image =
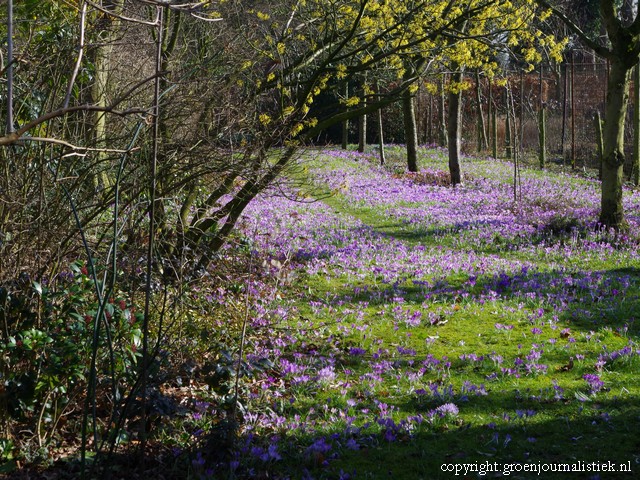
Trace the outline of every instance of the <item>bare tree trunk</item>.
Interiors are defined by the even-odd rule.
[[[440,129],[439,142],[441,147],[447,147],[447,122],[445,90],[445,84],[444,73],[441,77],[440,88]]]
[[[342,144],[341,146],[344,151],[348,148],[349,128],[349,120],[345,119],[342,123]],[[348,82],[345,82],[344,90],[343,95],[344,93],[344,98],[348,98],[349,94],[349,87]]]
[[[573,51],[571,54],[571,81],[570,85],[571,95],[571,163],[572,169],[576,169],[576,142],[575,119],[576,114],[575,109],[575,54]]]
[[[367,143],[367,138],[366,134],[367,128],[367,116],[368,115],[364,114],[359,117],[359,133],[358,152],[364,153]]]
[[[539,160],[540,168],[544,169],[546,165],[546,110],[543,105],[539,112]]]
[[[491,118],[492,124],[492,152],[493,158],[498,159],[498,153],[497,155],[498,150],[497,146],[498,146],[497,123],[497,113],[495,107],[492,112]]]
[[[477,112],[478,120],[478,126],[477,151],[481,152],[488,147],[488,141],[485,121],[483,112],[481,95],[480,74],[477,68],[475,74],[476,83],[476,87],[475,91],[476,95]]]
[[[505,103],[506,107],[505,126],[505,156],[508,160],[512,158],[513,150],[513,138],[511,124],[511,118],[510,97],[509,93],[510,89],[510,85],[507,79],[507,83],[505,91]]]
[[[377,110],[377,126],[378,134],[379,152],[380,164],[385,165],[386,163],[384,141],[383,122],[382,108]],[[376,79],[374,86],[376,93],[379,94],[379,83]]]
[[[453,68],[456,70],[451,77],[451,82],[457,87],[450,91],[448,96],[449,104],[447,130],[449,167],[452,185],[455,186],[462,183],[462,176],[460,162],[461,138],[461,129],[462,93],[459,87],[462,77],[462,73],[457,66]]]
[[[634,70],[634,93],[633,122],[634,138],[633,145],[632,168],[632,181],[635,186],[640,185],[640,64],[637,64]]]
[[[602,181],[602,175],[603,153],[604,149],[603,144],[603,129],[602,131],[603,122],[601,116],[600,111],[597,110],[595,120],[597,147],[597,151],[598,155],[597,159],[598,163],[598,178]]]
[[[367,144],[367,114],[363,114],[359,117],[358,136],[358,147],[357,151],[364,154]],[[362,106],[366,106],[366,102],[363,101],[364,105]]]
[[[417,159],[417,146],[418,142],[417,137],[417,130],[414,105],[414,97],[408,88],[403,93],[402,100],[403,114],[405,135],[405,139],[407,155],[407,167],[410,172],[418,172]]]
[[[543,84],[543,72],[544,68],[541,63],[539,74],[539,160],[540,168],[544,169],[546,165],[546,103],[543,97],[544,93]]]
[[[427,143],[434,144],[433,127],[433,95],[429,93],[429,105],[427,121]]]
[[[566,128],[568,93],[568,80],[567,67],[566,62],[562,67],[562,72],[561,76],[563,83],[563,101],[562,120],[561,141],[561,145],[560,152],[562,156],[563,166],[566,161],[565,148]]]
[[[490,126],[491,143],[492,151],[493,158],[497,158],[497,117],[496,110],[495,106],[493,102],[493,92],[492,83],[490,79],[488,87],[489,88],[488,99],[488,118]]]
[[[94,54],[94,64],[95,70],[94,77],[94,81],[91,92],[94,104],[99,107],[105,107],[109,105],[108,92],[108,85],[111,66],[112,43],[114,38],[113,31],[119,25],[119,20],[106,13],[98,12],[102,16],[101,20],[109,25],[103,30]],[[96,112],[94,119],[94,140],[96,148],[107,148],[107,116],[106,112]],[[96,182],[97,187],[100,183],[103,188],[111,186],[112,181],[105,169],[101,167],[102,169]],[[121,13],[122,5],[122,0],[108,2],[103,2],[106,9],[117,14]],[[107,160],[105,153],[98,154],[101,161]]]
[[[604,226],[618,229],[625,226],[622,202],[623,168],[625,163],[624,146],[624,125],[628,102],[628,95],[630,79],[630,70],[626,68],[622,60],[616,57],[611,62],[608,85],[605,119],[603,134],[604,150],[602,172],[602,189],[600,221]]]

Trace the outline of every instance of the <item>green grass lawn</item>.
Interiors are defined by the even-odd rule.
[[[290,478],[455,478],[450,469],[492,467],[487,477],[535,478],[539,474],[522,469],[552,469],[557,464],[570,464],[583,472],[541,472],[540,478],[613,478],[611,473],[588,471],[601,467],[583,462],[610,462],[632,466],[632,473],[616,473],[631,479],[640,471],[640,429],[638,324],[640,280],[636,193],[627,192],[630,231],[620,236],[597,230],[597,181],[522,169],[522,197],[514,204],[507,164],[493,160],[467,160],[468,181],[462,189],[451,189],[379,168],[365,155],[324,152],[306,167],[310,179],[334,194],[318,203],[295,204],[273,200],[257,204],[247,216],[270,233],[260,246],[295,270],[297,276],[263,312],[268,322],[255,330],[256,338],[269,331],[270,339],[255,340],[264,353],[268,350],[277,367],[254,402],[247,466],[236,469],[236,476],[248,475],[246,468]],[[424,150],[421,168],[435,172],[447,169],[441,153]],[[275,445],[279,457],[266,455],[268,445]],[[466,478],[478,478],[479,472],[467,473]]]

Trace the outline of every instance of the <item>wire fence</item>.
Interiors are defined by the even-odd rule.
[[[462,138],[463,151],[470,154],[486,151],[492,152],[492,124],[491,111],[495,112],[496,123],[497,157],[506,158],[508,146],[515,148],[525,156],[537,156],[540,147],[539,132],[539,111],[544,108],[546,119],[546,149],[548,161],[596,169],[599,163],[597,124],[598,115],[604,120],[604,116],[608,71],[608,63],[600,61],[584,61],[576,62],[570,61],[555,68],[543,66],[529,73],[513,72],[506,76],[506,84],[490,81],[485,77],[473,78],[473,73],[467,77],[471,87],[463,93]],[[446,96],[441,93],[430,93],[425,89],[421,89],[417,97],[417,115],[421,140],[427,143],[442,144],[444,121],[447,105]],[[625,128],[625,150],[629,159],[632,151],[633,129],[630,119],[634,103],[630,100]],[[506,137],[511,129],[511,141]],[[629,95],[633,98],[633,87]],[[507,126],[508,117],[511,125]]]

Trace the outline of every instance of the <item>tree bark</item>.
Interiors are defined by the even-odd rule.
[[[377,112],[377,126],[378,134],[379,150],[379,154],[380,164],[384,166],[386,163],[384,142],[383,123],[382,107]],[[376,95],[380,93],[379,83],[376,79],[374,89],[375,87]]]
[[[364,153],[367,145],[367,114],[365,113],[359,117],[359,130],[358,153]],[[366,83],[366,75],[362,83],[363,102],[363,106],[367,107],[366,106],[366,96],[364,92]]]
[[[447,116],[446,111],[445,78],[442,74],[440,84],[440,114],[441,122],[440,120],[439,142],[441,147],[447,147],[447,133],[446,120]]]
[[[417,128],[416,124],[413,94],[408,89],[403,92],[402,101],[405,136],[407,156],[407,167],[410,172],[418,172],[417,159],[417,146],[418,142],[417,137]]]
[[[100,34],[99,43],[95,50],[93,62],[95,70],[91,94],[95,105],[104,108],[109,104],[108,93],[109,78],[112,68],[111,62],[112,46],[115,36],[115,31],[120,23],[119,19],[98,11],[99,18],[108,25]],[[94,119],[94,139],[96,148],[107,148],[107,112],[96,111]],[[100,184],[104,188],[112,185],[112,180],[104,167],[103,168],[99,173],[99,179],[96,179],[96,187]],[[117,14],[121,12],[123,4],[122,0],[107,3],[104,7]],[[103,153],[99,153],[98,158],[102,161],[107,161],[107,156]]]
[[[478,123],[477,151],[482,152],[488,145],[488,141],[482,103],[481,93],[480,76],[478,68],[475,73],[476,83],[476,89],[475,87],[477,109]]]
[[[364,114],[359,117],[359,133],[358,152],[364,153],[367,143],[367,138],[366,134],[367,128],[367,116],[368,115]]]
[[[359,117],[358,132],[358,147],[357,152],[364,153],[366,148],[367,142],[367,114],[363,114]]]
[[[603,133],[603,140],[604,146],[602,172],[602,188],[600,221],[602,225],[617,229],[625,226],[622,202],[623,168],[625,162],[624,147],[624,129],[625,119],[628,103],[628,95],[630,80],[630,71],[621,59],[616,58],[612,60],[609,75],[607,93],[607,100]]]
[[[546,165],[546,110],[543,106],[539,112],[539,164],[541,169],[544,169]]]
[[[349,120],[345,119],[342,123],[342,144],[341,146],[343,150],[347,150],[348,146],[349,128]],[[344,91],[344,97],[345,99],[349,97],[349,87],[348,82],[345,82]]]
[[[461,138],[461,125],[460,125],[462,106],[462,93],[460,89],[460,83],[462,79],[462,71],[457,71],[451,75],[451,81],[456,87],[450,91],[448,98],[449,102],[447,130],[449,167],[451,179],[451,184],[455,186],[462,183],[462,176],[460,162]]]
[[[495,108],[494,108],[491,115],[492,129],[492,155],[494,159],[498,159],[498,150],[497,146],[498,146],[497,123],[497,113]]]
[[[634,86],[633,119],[633,128],[634,134],[632,164],[632,183],[637,187],[640,183],[640,64],[637,64],[634,70]]]
[[[598,158],[597,156],[598,166],[598,179],[602,181],[602,175],[603,153],[604,149],[603,144],[603,134],[602,127],[603,123],[600,112],[597,110],[595,121],[596,132],[597,148]]]

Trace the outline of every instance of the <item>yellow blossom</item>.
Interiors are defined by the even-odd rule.
[[[262,125],[267,126],[271,121],[271,117],[267,114],[263,114],[265,113],[259,115],[259,120]]]
[[[336,77],[338,79],[342,79],[347,77],[347,69],[346,65],[342,64],[339,64],[336,68],[337,72]]]

